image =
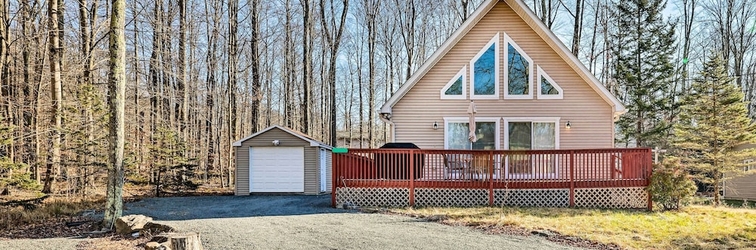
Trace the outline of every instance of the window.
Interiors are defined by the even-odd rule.
[[[441,90],[441,99],[466,99],[465,77],[466,69],[465,65]]]
[[[749,159],[744,161],[744,166],[745,164],[744,171],[748,172],[746,171],[756,170],[756,161],[755,163],[753,159]]]
[[[469,118],[465,117],[457,117],[453,118],[445,118],[445,149],[484,149],[491,150],[498,149],[499,141],[499,137],[498,126],[499,128],[498,118],[476,117],[476,130],[477,141],[473,143],[470,142],[468,138],[469,132]]]
[[[514,150],[546,150],[559,148],[559,132],[558,130],[559,118],[505,118],[505,149]],[[531,176],[548,177],[552,178],[556,177],[558,166],[558,157],[553,155],[541,155],[515,154],[517,153],[506,156],[506,174],[514,178],[527,178]]]
[[[507,46],[507,59],[504,66],[505,70],[505,78],[507,81],[507,88],[505,88],[505,98],[514,99],[532,99],[533,95],[531,89],[531,67],[533,64],[532,60],[524,52],[512,39],[505,35],[505,39]]]
[[[499,78],[499,50],[498,46],[499,40],[499,34],[497,33],[483,48],[471,61],[470,87],[471,99],[498,99],[499,91],[498,92]]]
[[[537,95],[538,99],[563,99],[563,91],[561,87],[550,77],[545,72],[539,65],[537,68],[539,82]]]

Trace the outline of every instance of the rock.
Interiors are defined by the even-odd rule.
[[[535,230],[531,232],[531,234],[544,237],[550,237],[556,235],[552,232],[547,230]]]
[[[425,218],[426,221],[432,222],[436,222],[443,221],[447,219],[447,217],[446,215],[442,215],[438,214],[436,215],[431,215]]]
[[[157,242],[149,242],[145,244],[145,250],[167,250],[168,248],[164,245]]]
[[[140,232],[143,234],[148,234],[155,235],[163,233],[172,232],[176,230],[170,226],[162,224],[151,222],[147,222],[144,226]]]
[[[115,223],[116,233],[121,234],[130,234],[142,230],[146,224],[152,221],[153,218],[142,215],[127,215],[129,216],[124,216],[117,219]]]

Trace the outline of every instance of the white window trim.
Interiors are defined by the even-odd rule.
[[[469,78],[470,99],[499,99],[500,77],[500,48],[499,44],[500,38],[500,33],[496,33],[496,35],[476,54],[470,62],[470,80]],[[495,48],[495,59],[494,71],[495,87],[493,95],[476,95],[474,90],[475,84],[475,63],[488,49],[493,44]]]
[[[538,71],[536,84],[537,88],[537,98],[540,99],[563,99],[563,90],[545,71],[539,66],[537,66],[537,73]],[[559,94],[554,95],[542,94],[542,87],[541,78],[545,78],[552,86],[553,87],[558,90]]]
[[[560,148],[560,117],[503,117],[502,119],[504,124],[503,128],[504,140],[504,149],[509,151],[509,122],[551,122],[555,123],[555,150]],[[536,174],[509,174],[509,170],[508,157],[505,157],[505,166],[504,171],[506,178],[511,179],[526,179],[530,178]],[[559,163],[559,156],[556,156],[555,163],[555,170],[554,174],[538,175],[542,177],[555,179],[559,177],[559,172],[560,168]]]
[[[467,71],[467,67],[466,65],[462,67],[462,69],[441,89],[440,94],[440,99],[466,99],[467,90],[466,85],[466,78],[465,76]],[[461,77],[462,79],[462,94],[460,95],[445,95],[446,91]]]
[[[503,60],[503,66],[501,71],[503,72],[503,78],[506,82],[506,86],[504,88],[504,99],[533,99],[533,82],[532,71],[534,64],[532,59],[504,32],[504,46],[502,46],[506,53],[505,60]],[[508,84],[509,86],[508,77],[508,45],[511,44],[520,54],[524,58],[529,62],[529,66],[531,70],[528,75],[528,82],[529,90],[527,95],[510,95],[508,91]]]
[[[746,159],[748,160],[744,160],[744,171],[748,172],[749,171],[756,169],[755,167],[754,169],[754,159]]]
[[[449,149],[449,143],[447,134],[448,134],[449,123],[469,123],[469,117],[444,117],[444,149]],[[500,136],[501,132],[500,127],[500,121],[499,117],[475,117],[475,122],[495,122],[496,129],[495,134],[495,150],[498,150],[500,147]]]

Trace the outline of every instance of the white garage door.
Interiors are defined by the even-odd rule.
[[[304,192],[304,147],[250,147],[249,151],[250,159],[250,192]]]

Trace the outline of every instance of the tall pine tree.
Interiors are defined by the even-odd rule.
[[[755,124],[748,118],[744,95],[739,86],[735,84],[733,78],[728,77],[724,62],[721,56],[715,55],[706,62],[702,71],[683,100],[679,123],[675,125],[675,145],[679,150],[682,161],[691,168],[692,172],[696,174],[698,180],[713,187],[715,205],[719,205],[721,199],[719,194],[723,180],[744,174],[744,160],[756,157],[756,150],[736,150],[736,146],[754,141]]]
[[[613,75],[618,85],[618,96],[625,103],[629,110],[627,114],[623,115],[617,123],[619,130],[620,141],[630,145],[641,146],[664,146],[671,127],[669,122],[671,118],[670,111],[673,101],[670,97],[673,90],[670,86],[673,81],[674,71],[670,56],[674,54],[675,47],[674,36],[674,24],[664,20],[661,12],[665,8],[666,0],[624,0],[616,2],[616,24],[618,28],[612,35],[616,43],[613,47],[613,53],[615,57],[615,71]]]

